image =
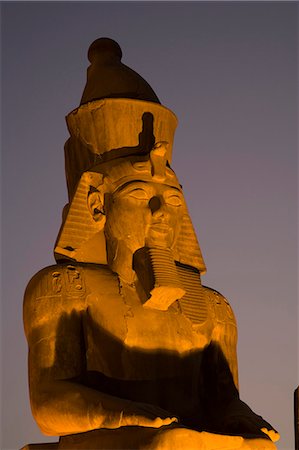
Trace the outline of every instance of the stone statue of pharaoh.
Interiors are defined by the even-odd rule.
[[[120,62],[121,54],[118,44],[108,39],[98,39],[91,47],[89,78],[81,106],[66,117],[71,138],[65,146],[67,179],[70,201],[64,211],[63,223],[55,247],[56,265],[44,269],[34,276],[27,287],[24,304],[24,323],[29,346],[29,379],[32,412],[41,430],[48,435],[60,436],[58,449],[195,449],[199,450],[274,449],[278,433],[239,399],[236,350],[237,332],[235,318],[228,302],[220,293],[201,284],[201,276],[205,271],[205,266],[184,199],[182,188],[170,166],[176,118],[172,112],[160,104],[156,95],[142,78]],[[110,78],[117,86],[116,95],[109,84]],[[106,80],[106,85],[97,86],[97,79]]]

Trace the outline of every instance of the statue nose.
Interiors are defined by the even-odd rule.
[[[160,199],[156,195],[149,200],[149,207],[151,210],[152,214],[153,214],[160,209],[162,204]]]
[[[156,220],[160,220],[160,218],[164,221],[168,222],[169,216],[169,211],[167,210],[167,206],[164,201],[157,196],[155,196],[150,199],[149,203],[149,207],[151,211],[152,215]]]

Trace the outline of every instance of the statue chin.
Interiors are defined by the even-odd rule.
[[[160,247],[143,247],[136,250],[132,257],[132,250],[128,247],[124,241],[120,242],[114,241],[115,245],[111,246],[108,252],[108,258],[110,268],[118,275],[123,282],[130,284],[135,283],[140,297],[144,307],[166,311],[176,300],[180,299],[184,296],[185,291],[180,281],[171,249]]]
[[[157,309],[165,311],[177,300],[182,298],[186,291],[184,289],[180,281],[174,259],[170,249],[161,247],[143,247],[136,251],[133,256],[133,268],[136,274],[145,294],[145,299],[143,303],[143,307]]]

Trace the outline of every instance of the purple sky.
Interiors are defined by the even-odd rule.
[[[40,269],[53,263],[53,247],[60,225],[62,208],[67,199],[64,171],[63,145],[68,136],[64,116],[79,104],[86,77],[88,45],[96,38],[106,35],[118,41],[123,51],[123,62],[141,74],[152,86],[163,104],[174,111],[179,120],[175,141],[173,166],[182,184],[208,269],[202,282],[220,291],[229,299],[237,317],[239,332],[238,354],[241,398],[282,433],[279,450],[291,450],[293,446],[293,392],[297,383],[297,156],[296,152],[297,104],[297,4],[293,2],[220,3],[182,2],[92,2],[2,3],[2,316],[2,450],[18,449],[27,443],[50,440],[41,435],[31,416],[27,384],[27,347],[22,324],[22,300],[27,281]]]

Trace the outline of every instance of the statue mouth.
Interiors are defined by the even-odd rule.
[[[169,231],[171,230],[169,225],[167,223],[161,222],[157,222],[152,224],[151,229],[153,231],[165,234],[170,232]]]

